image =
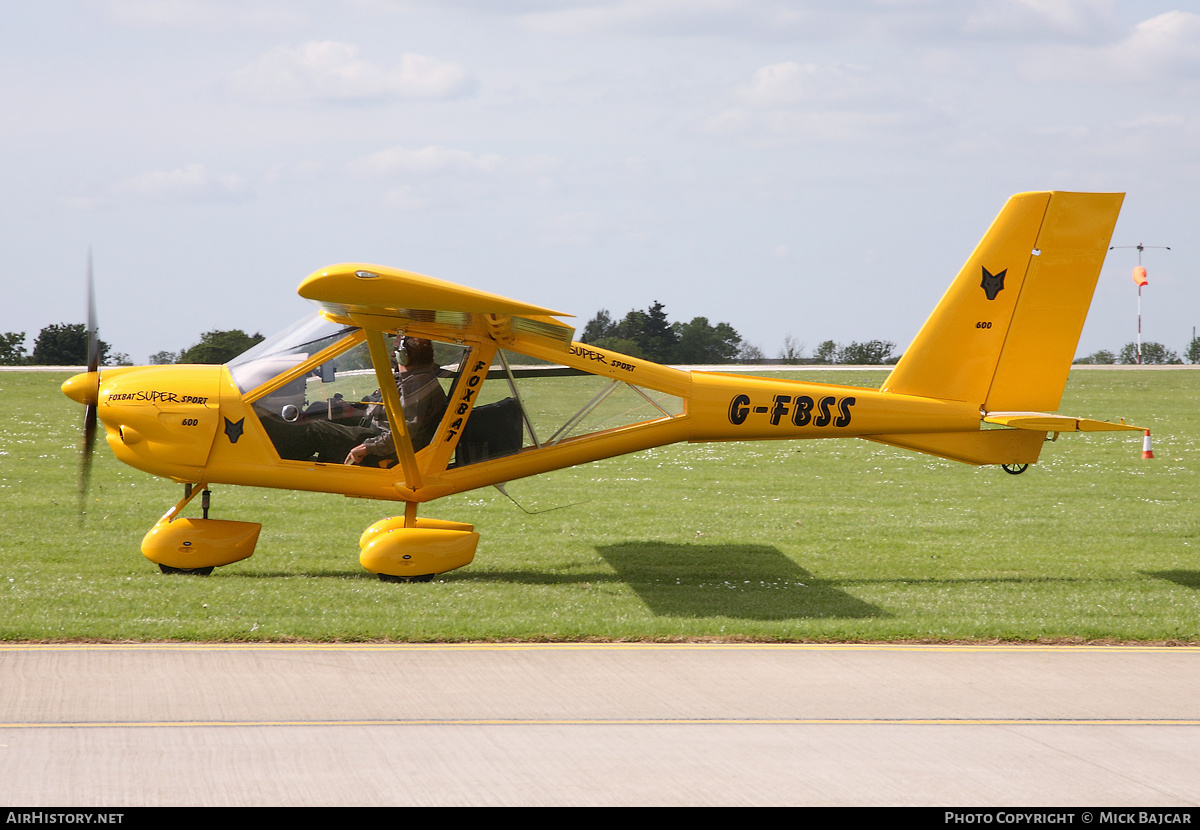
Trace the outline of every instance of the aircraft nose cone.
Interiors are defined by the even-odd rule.
[[[83,405],[95,405],[98,399],[99,385],[99,372],[86,372],[75,375],[64,382],[61,387],[62,392],[71,399]]]

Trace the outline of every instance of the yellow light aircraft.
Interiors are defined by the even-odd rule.
[[[209,485],[224,484],[308,490],[404,502],[404,513],[373,524],[359,538],[363,567],[391,581],[425,580],[473,561],[479,536],[469,524],[417,517],[418,505],[440,497],[578,464],[676,442],[856,437],[972,464],[1002,465],[1015,474],[1035,462],[1049,433],[1142,429],[1129,425],[1051,414],[1057,407],[1124,195],[1033,191],[1010,198],[880,390],[672,368],[581,343],[559,312],[413,273],[367,264],[339,264],[315,272],[300,284],[299,294],[317,304],[320,311],[222,366],[178,365],[98,369],[93,352],[88,370],[63,383],[64,393],[85,406],[85,470],[98,419],[117,458],[133,467],[183,483],[185,494],[145,536],[141,552],[167,572],[206,573],[252,555],[261,525],[207,518]],[[418,425],[393,367],[420,341],[429,341],[440,373],[432,422]],[[346,449],[365,435],[391,435],[392,454],[360,464],[342,463]],[[202,490],[203,518],[179,515]],[[559,367],[529,380],[530,360]]]

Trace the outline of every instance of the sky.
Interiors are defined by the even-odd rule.
[[[93,250],[100,337],[137,363],[194,345],[205,331],[237,328],[268,335],[313,310],[294,290],[306,275],[332,263],[355,261],[403,268],[574,314],[578,330],[601,308],[617,317],[662,301],[670,320],[726,322],[771,358],[789,336],[811,352],[821,341],[886,340],[905,348],[1010,194],[1032,190],[1125,191],[1112,245],[1143,245],[1142,337],[1183,353],[1200,321],[1200,250],[1194,243],[1200,212],[1200,16],[1179,2],[1083,0],[604,0],[51,0],[0,5],[0,332],[25,331],[29,351],[42,326],[86,319],[86,261]],[[1136,250],[1109,252],[1078,352],[1119,349],[1137,336]]]

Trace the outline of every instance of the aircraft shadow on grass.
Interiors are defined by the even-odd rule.
[[[1183,587],[1194,589],[1200,589],[1200,570],[1171,570],[1167,571],[1156,571],[1142,572],[1149,576],[1157,578],[1167,580]]]
[[[442,581],[497,582],[542,585],[624,582],[634,590],[655,616],[698,618],[719,617],[767,620],[837,618],[888,618],[894,615],[837,588],[830,581],[816,578],[773,547],[760,545],[686,545],[645,541],[596,548],[617,574],[595,572],[557,573],[538,571],[484,571],[442,575]],[[306,578],[355,579],[374,580],[374,575],[329,569],[304,572]],[[296,571],[234,571],[225,576],[252,579],[297,577]]]
[[[864,602],[804,570],[774,547],[759,545],[685,545],[648,541],[597,547],[598,552],[637,593],[655,615],[678,617],[715,617],[769,620],[808,618],[886,618],[892,615],[877,606]]]

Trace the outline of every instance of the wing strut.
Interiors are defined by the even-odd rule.
[[[517,401],[526,427],[528,430],[532,441],[536,448],[541,448],[541,444],[538,439],[515,382],[514,376],[502,349],[497,351],[497,354],[505,371],[509,387]]]

